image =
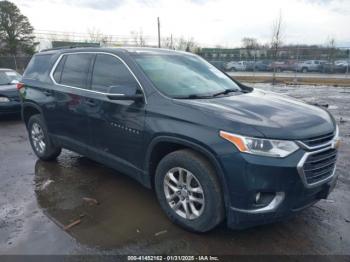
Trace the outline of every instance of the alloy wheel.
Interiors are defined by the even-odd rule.
[[[200,183],[193,173],[183,168],[176,167],[169,170],[166,174],[164,178],[164,191],[166,199],[170,207],[174,210],[176,214],[183,218],[191,220],[195,219],[201,216],[204,210],[205,205],[205,201],[203,189]]]
[[[43,154],[46,148],[46,144],[44,141],[45,136],[42,127],[37,123],[33,123],[31,130],[31,136],[34,148],[39,154]]]

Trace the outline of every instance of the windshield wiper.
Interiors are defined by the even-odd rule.
[[[239,90],[237,89],[226,89],[226,90],[216,93],[211,96],[215,97],[220,95],[224,95],[234,92],[239,92]]]
[[[181,96],[176,96],[173,98],[182,99],[199,99],[210,98],[213,96],[209,95],[205,95],[189,94],[191,95]]]

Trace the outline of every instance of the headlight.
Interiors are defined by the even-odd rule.
[[[283,140],[274,140],[257,138],[247,137],[242,136],[230,133],[224,131],[220,131],[220,136],[234,144],[240,152],[248,153],[250,154],[282,158],[287,156],[298,150],[298,146],[295,142],[291,141]]]
[[[6,97],[0,97],[0,103],[10,102],[10,100]]]

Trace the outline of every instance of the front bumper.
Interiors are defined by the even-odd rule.
[[[232,228],[239,229],[270,223],[285,219],[299,211],[315,203],[321,199],[325,199],[333,189],[337,180],[335,169],[331,176],[321,182],[311,186],[306,185],[304,180],[300,171],[300,164],[310,152],[301,149],[286,158],[281,159],[244,154],[238,152],[226,155],[220,157],[220,162],[224,172],[228,191],[227,218],[228,226]],[[275,195],[268,203],[262,205],[256,204],[256,194],[259,192]]]

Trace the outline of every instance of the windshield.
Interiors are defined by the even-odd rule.
[[[15,80],[19,81],[21,77],[17,72],[10,70],[3,70],[1,71],[0,72],[0,85],[6,85],[11,84],[11,81]]]
[[[194,55],[172,54],[136,54],[134,58],[141,67],[145,73],[155,85],[157,89],[166,95],[174,98],[197,97],[211,97],[228,90],[235,91],[240,91],[239,86],[223,73],[212,65],[200,58]]]

